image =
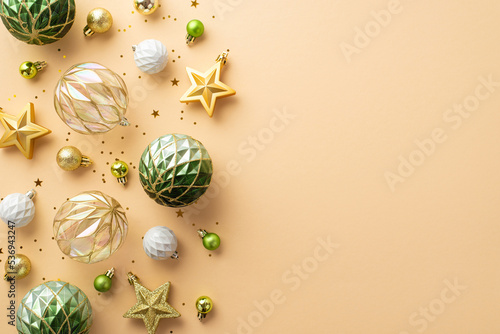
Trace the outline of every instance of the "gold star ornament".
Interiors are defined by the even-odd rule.
[[[186,69],[187,73],[192,84],[186,93],[181,97],[180,102],[187,103],[194,101],[199,101],[203,106],[211,118],[213,115],[217,99],[237,94],[235,90],[220,81],[220,76],[222,68],[227,63],[228,53],[224,52],[216,58],[216,63],[209,70],[204,73],[202,73],[188,67]]]
[[[130,272],[129,271],[128,276],[129,283],[134,286],[137,302],[134,306],[125,313],[123,317],[126,318],[142,319],[144,322],[148,332],[148,334],[155,334],[160,320],[164,318],[176,318],[182,315],[170,305],[167,302],[170,286],[170,281],[164,284],[155,290],[151,291],[140,284],[137,276]]]
[[[39,125],[35,124],[35,115],[34,106],[32,103],[28,103],[23,110],[17,117],[4,113],[0,107],[0,121],[5,131],[3,135],[0,139],[0,148],[4,148],[12,146],[16,146],[24,155],[27,159],[32,159],[34,147],[34,140],[40,137],[42,137],[51,133],[51,131]]]

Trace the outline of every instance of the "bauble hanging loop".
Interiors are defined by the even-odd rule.
[[[83,28],[84,35],[88,37],[91,36],[95,33],[104,33],[108,31],[112,27],[113,23],[113,18],[110,12],[103,8],[95,8],[88,13],[87,18],[87,25]]]
[[[35,213],[35,206],[33,200],[36,194],[36,190],[32,189],[25,194],[15,193],[6,196],[0,204],[0,217],[9,227],[13,227],[17,228],[22,227],[28,224],[33,220]]]
[[[43,70],[47,65],[48,64],[44,61],[39,61],[33,62],[29,61],[25,61],[20,65],[19,70],[22,77],[27,79],[31,79],[35,77],[38,73],[38,72]]]
[[[65,146],[58,151],[56,158],[57,163],[60,168],[66,171],[72,171],[77,169],[80,167],[86,167],[90,166],[93,162],[90,158],[82,154],[80,150],[73,146]]]

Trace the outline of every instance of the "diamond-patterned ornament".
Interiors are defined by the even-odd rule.
[[[14,37],[29,44],[43,45],[55,42],[65,36],[72,26],[75,16],[75,0],[1,0],[0,16],[5,26]]]
[[[116,251],[121,245],[127,234],[128,224],[125,212],[119,203],[113,198],[98,191],[88,191],[80,194],[67,201],[61,206],[54,219],[53,231],[55,239],[62,252],[77,261],[87,263],[95,263],[106,259]]]
[[[15,193],[7,196],[4,199],[0,204],[0,217],[4,222],[10,226],[13,224],[16,228],[22,227],[28,224],[33,220],[35,213],[35,208],[34,204],[33,199],[36,193],[33,189],[26,194]]]
[[[201,142],[187,135],[179,134],[170,134],[158,138],[151,143],[144,151],[141,158],[139,166],[140,180],[143,187],[147,194],[159,204],[171,207],[184,207],[194,202],[207,191],[210,184],[213,170],[212,161],[207,151]]]
[[[153,39],[149,39],[143,41],[137,45],[134,45],[132,48],[134,52],[134,59],[137,66],[142,72],[149,74],[153,74],[161,72],[166,66],[168,62],[168,54],[167,49],[164,44],[157,40]]]
[[[85,334],[89,333],[93,321],[92,314],[92,307],[85,293],[77,287],[66,282],[60,281],[49,281],[38,286],[30,290],[24,297],[21,302],[17,312],[16,325],[18,333],[27,334],[44,334],[55,333],[78,334]]]
[[[157,226],[150,229],[145,235],[143,241],[143,248],[147,255],[153,259],[158,260],[164,260],[170,258],[178,259],[178,256],[176,251],[177,247],[177,238],[173,231],[167,227],[163,226]]]
[[[97,63],[82,63],[73,66],[65,72],[56,86],[55,90],[54,103],[56,111],[60,118],[71,128],[75,131],[84,134],[101,134],[109,131],[118,125],[130,125],[125,117],[129,99],[126,84],[120,76],[106,67]]]

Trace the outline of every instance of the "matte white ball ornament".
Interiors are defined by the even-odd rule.
[[[153,39],[147,39],[136,45],[132,46],[134,53],[134,59],[137,66],[141,71],[150,74],[155,74],[160,72],[166,67],[168,60],[168,53],[166,48],[164,44],[157,40]]]
[[[177,238],[172,230],[167,227],[163,226],[157,226],[150,229],[145,235],[143,240],[143,244],[144,250],[149,257],[156,260],[165,260],[169,258],[178,259],[177,248]]]
[[[18,193],[14,193],[7,196],[4,199],[0,204],[0,218],[10,227],[12,226],[16,228],[22,227],[28,224],[33,220],[35,213],[35,206],[33,200],[32,200],[37,193],[33,189],[25,194]]]

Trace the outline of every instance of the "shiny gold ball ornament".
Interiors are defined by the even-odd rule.
[[[120,184],[125,185],[127,182],[127,177],[129,170],[128,164],[123,161],[118,160],[114,162],[111,166],[111,172],[113,176],[117,178],[117,180]]]
[[[137,11],[141,14],[146,16],[152,14],[158,9],[159,5],[159,0],[134,0],[134,6]]]
[[[88,37],[93,35],[95,33],[104,33],[108,31],[112,27],[113,23],[113,19],[111,13],[107,10],[103,8],[95,8],[88,13],[87,18],[87,24],[84,28],[84,35]]]
[[[92,161],[88,156],[82,155],[81,151],[77,148],[73,146],[65,146],[58,151],[56,159],[58,166],[62,169],[66,171],[72,171],[77,169],[80,167],[87,167],[91,165]]]
[[[213,306],[213,302],[211,298],[207,296],[200,296],[196,301],[195,305],[198,312],[198,318],[200,321],[205,318],[208,313],[212,310]]]
[[[35,77],[38,73],[39,71],[44,70],[42,69],[48,65],[45,61],[39,61],[35,62],[25,61],[20,65],[19,69],[21,76],[27,79],[31,79]]]
[[[13,280],[23,279],[30,273],[31,269],[31,263],[30,259],[26,256],[22,254],[16,254],[14,255],[8,256],[7,260],[5,263],[5,273],[4,278],[6,281]]]
[[[90,264],[105,260],[118,250],[126,238],[128,227],[128,222],[123,208],[115,199],[99,191],[86,191],[66,201],[59,209],[55,217],[53,226],[54,238],[62,252],[73,259],[80,262]]]

